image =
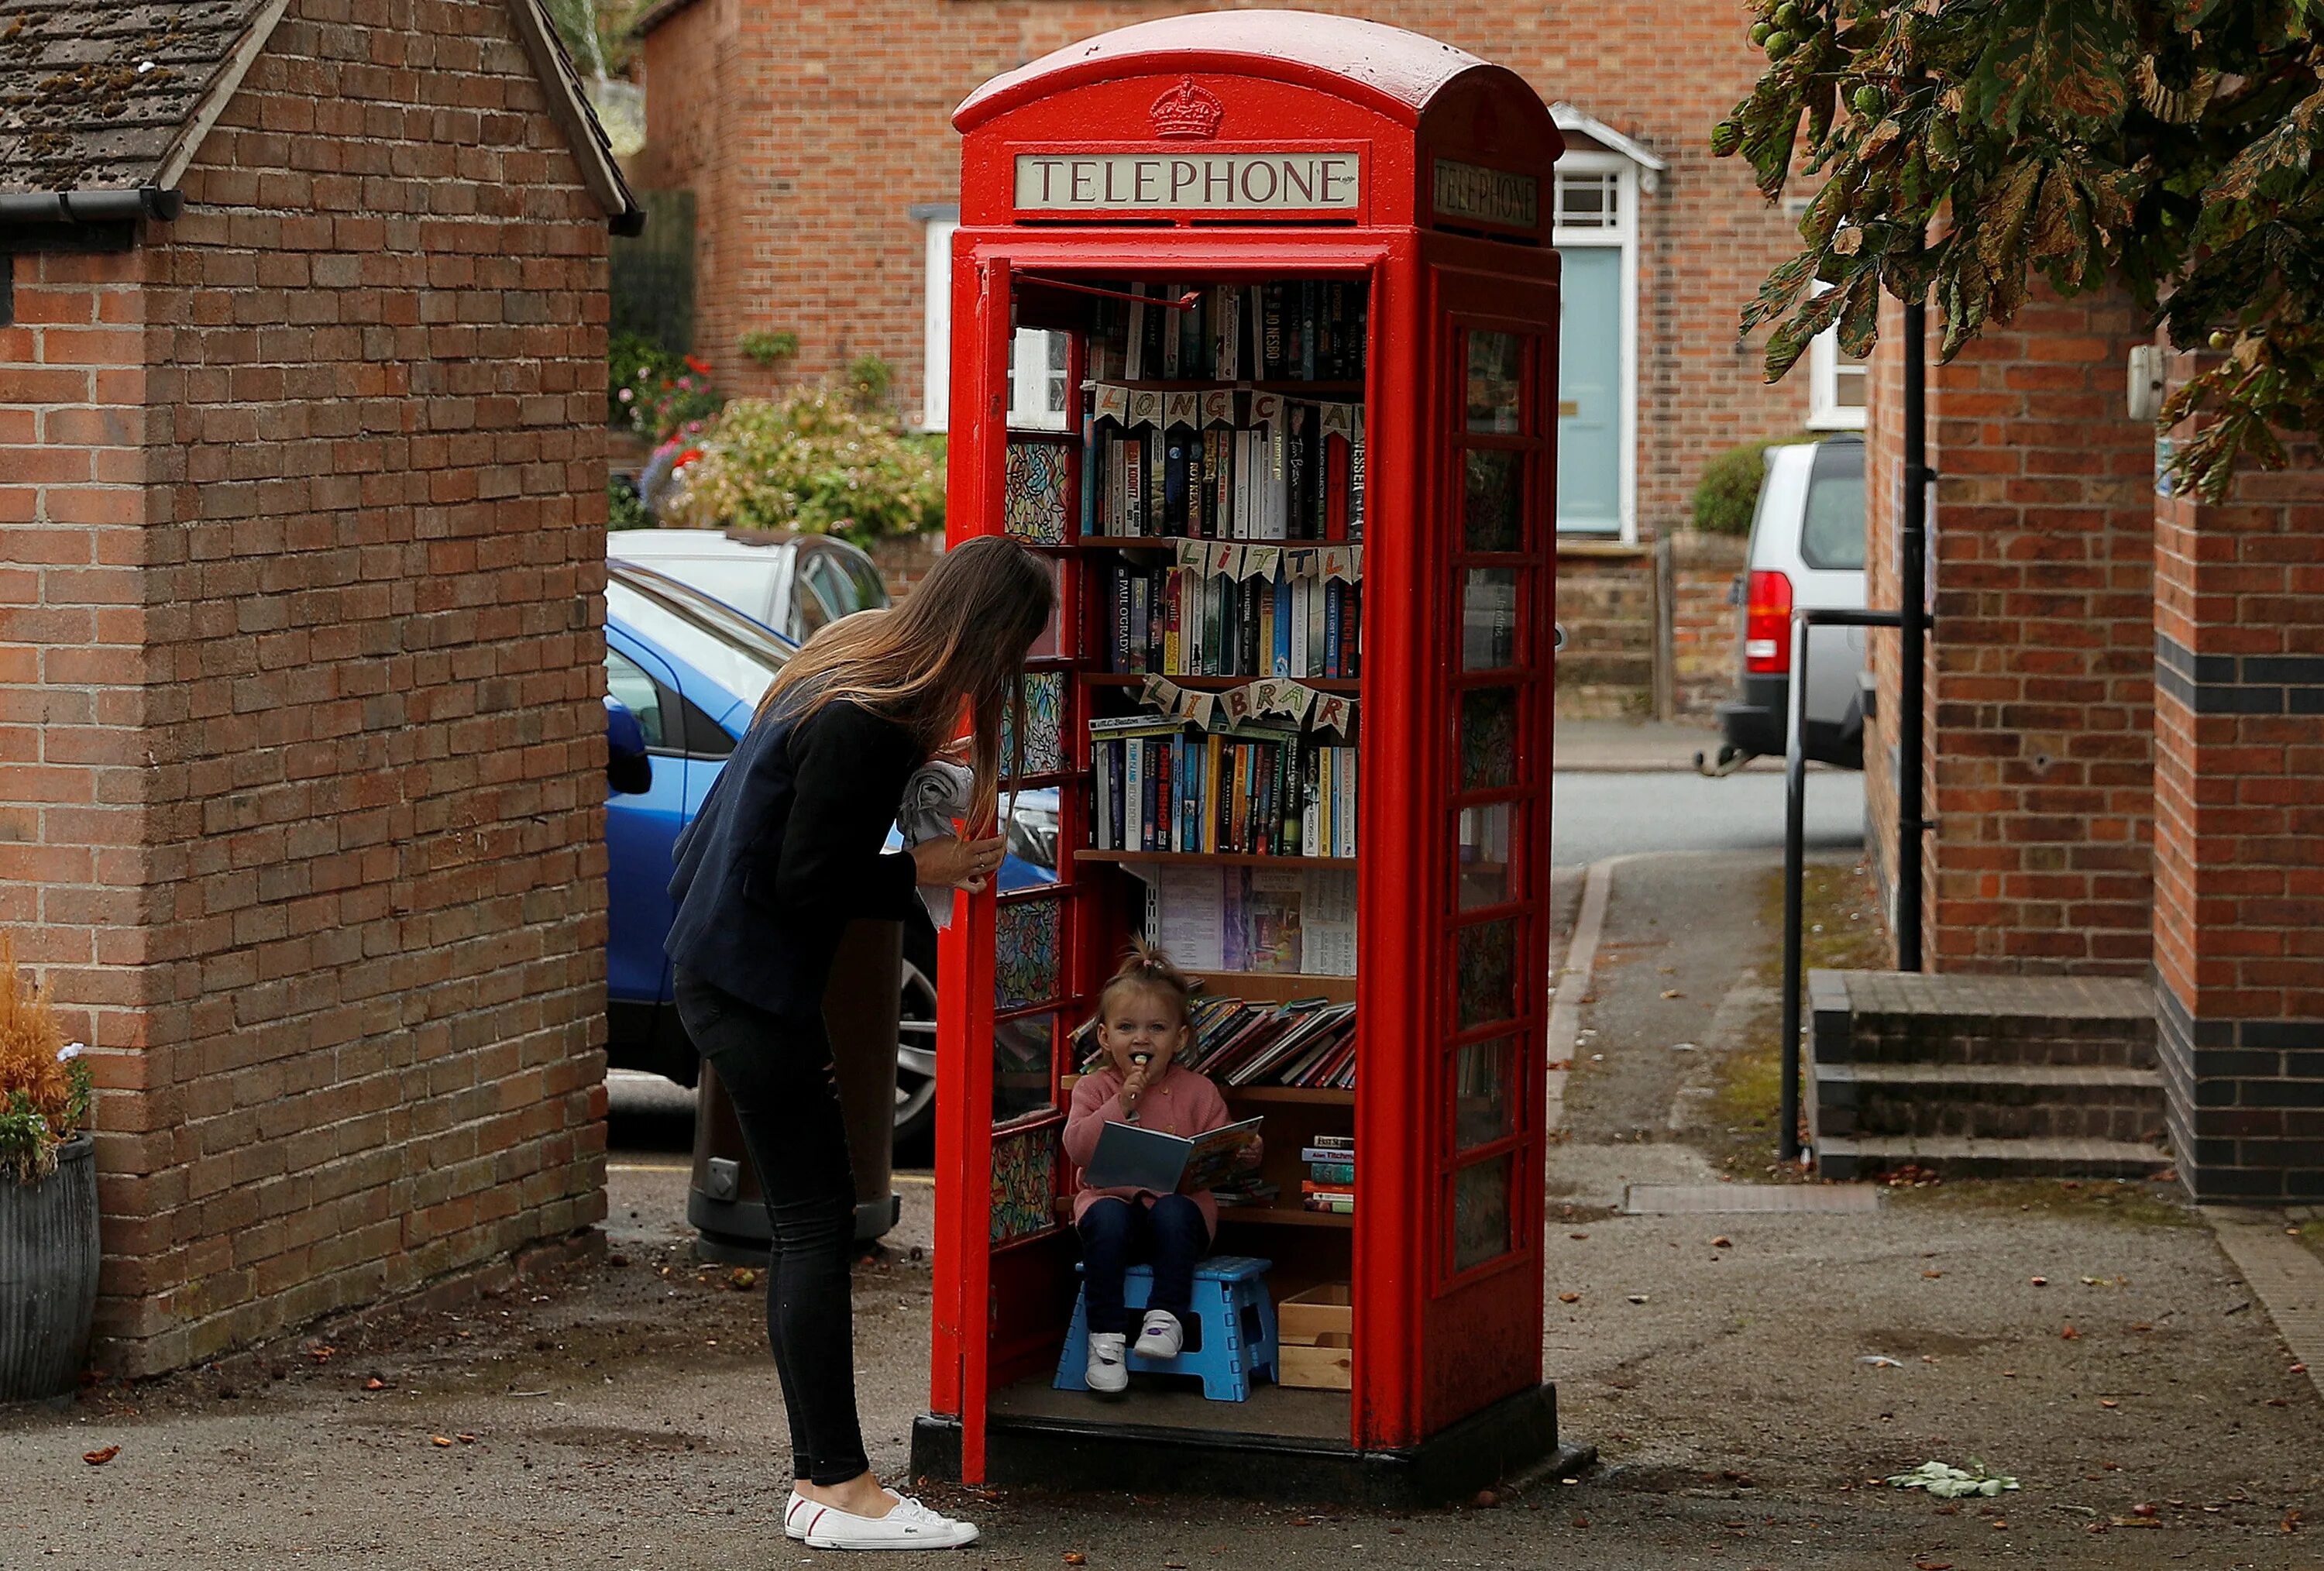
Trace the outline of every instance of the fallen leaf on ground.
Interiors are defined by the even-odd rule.
[[[1585,1240],[1591,1235],[1586,1232],[1573,1232],[1569,1234],[1569,1238],[1574,1240]]]
[[[364,1389],[368,1391],[376,1391],[387,1389],[385,1382],[375,1376],[366,1380]]]
[[[1941,1270],[1925,1270],[1921,1273],[1923,1280],[1936,1280],[1941,1278],[1944,1274]]]
[[[1711,1242],[1713,1248],[1732,1248],[1732,1240],[1724,1234],[1714,1237]]]
[[[2119,1405],[2118,1401],[2113,1399],[2100,1399],[2099,1405],[2104,1409],[2116,1409]]]
[[[1578,1292],[1563,1291],[1557,1295],[1559,1301],[1569,1304],[1578,1302],[1581,1296]]]
[[[1086,1564],[1086,1556],[1079,1551],[1067,1551],[1063,1556],[1064,1564],[1074,1566],[1082,1566]]]
[[[2029,1278],[2030,1284],[2036,1287],[2044,1287],[2048,1285],[2046,1277],[2036,1275]]]
[[[1628,1296],[1628,1301],[1634,1305],[1642,1305],[1648,1302],[1648,1296],[1645,1294],[1632,1294]]]
[[[477,1437],[475,1434],[464,1432],[457,1435],[456,1439],[463,1444],[475,1444]]]
[[[1914,1560],[1915,1571],[1951,1571],[1952,1562],[1932,1560]]]
[[[1684,996],[1683,991],[1676,989],[1665,989],[1661,991],[1661,997],[1665,999],[1677,999]]]
[[[1578,1529],[1588,1529],[1591,1525],[1590,1520],[1585,1516],[1577,1516],[1572,1519],[1572,1525]]]
[[[121,1448],[117,1444],[82,1454],[84,1462],[91,1466],[102,1466],[118,1455]]]
[[[2158,1508],[2150,1502],[2140,1502],[2131,1507],[2131,1514],[2137,1517],[2151,1518],[2159,1515]]]
[[[760,1272],[751,1268],[737,1268],[729,1274],[729,1285],[737,1291],[749,1290],[757,1285]]]
[[[2078,1340],[2081,1338],[2081,1335],[2076,1327],[2070,1323],[2067,1323],[2062,1326],[2061,1336],[2062,1340]]]
[[[438,1447],[449,1447],[456,1443],[448,1437],[438,1435],[430,1437],[432,1445]]]

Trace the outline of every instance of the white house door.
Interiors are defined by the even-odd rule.
[[[1618,245],[1563,246],[1563,317],[1559,352],[1556,528],[1562,533],[1618,534],[1621,524],[1621,276],[1625,253]]]

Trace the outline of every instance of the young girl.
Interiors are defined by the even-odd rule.
[[[1142,1127],[1192,1138],[1233,1122],[1220,1092],[1209,1079],[1173,1061],[1188,1045],[1188,980],[1165,956],[1141,944],[1102,990],[1096,1032],[1107,1063],[1077,1081],[1063,1140],[1066,1155],[1078,1169],[1089,1163],[1106,1123],[1135,1121]],[[1176,1358],[1183,1345],[1182,1318],[1191,1310],[1194,1268],[1209,1250],[1218,1215],[1211,1192],[1160,1195],[1140,1190],[1093,1188],[1082,1178],[1073,1208],[1083,1246],[1089,1352],[1085,1375],[1092,1391],[1119,1393],[1128,1383],[1125,1350],[1130,1324],[1123,1298],[1124,1271],[1134,1262],[1153,1266],[1153,1291],[1133,1350],[1145,1358]],[[1255,1146],[1242,1159],[1245,1166],[1257,1166],[1260,1154]]]

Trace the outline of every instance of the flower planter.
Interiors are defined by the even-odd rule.
[[[57,1171],[29,1186],[0,1179],[0,1402],[46,1399],[71,1392],[77,1386],[89,1337],[97,1289],[99,1266],[98,1206],[92,1138],[85,1132],[59,1147]]]

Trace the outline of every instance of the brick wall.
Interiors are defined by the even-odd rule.
[[[2063,303],[2042,289],[2012,323],[1989,328],[1946,367],[1930,364],[1929,460],[1939,475],[1933,522],[1935,600],[1927,674],[1926,813],[1940,824],[1926,843],[1923,951],[1933,970],[2143,975],[2150,955],[2153,682],[2151,428],[2126,416],[2123,392],[2125,355],[2146,337],[2128,300],[2110,295]],[[1872,605],[1895,607],[1901,439],[1901,309],[1887,301],[1871,381],[1872,429],[1868,434],[1868,588]],[[1892,890],[1895,852],[1894,747],[1899,688],[1895,634],[1873,637],[1879,712],[1867,743],[1868,780],[1882,876]]]
[[[896,366],[900,408],[916,414],[923,393],[924,231],[913,206],[956,202],[959,147],[950,112],[982,81],[1084,36],[1185,8],[1178,0],[1065,0],[1030,8],[983,0],[868,0],[863,5],[763,6],[742,0],[696,0],[647,33],[648,146],[635,168],[642,183],[697,192],[696,345],[729,391],[763,393],[780,382],[815,379],[867,352]],[[1798,430],[1809,408],[1804,370],[1772,390],[1760,380],[1761,343],[1736,340],[1736,319],[1768,269],[1798,249],[1793,221],[1758,198],[1740,161],[1713,161],[1705,147],[1710,128],[1749,88],[1764,60],[1746,39],[1753,15],[1737,2],[1662,9],[1598,3],[1551,9],[1400,0],[1364,14],[1452,42],[1523,72],[1547,101],[1563,100],[1652,146],[1672,167],[1640,201],[1637,481],[1640,538],[1649,540],[1681,524],[1702,461],[1735,443]],[[752,365],[734,347],[752,329],[798,331],[800,355],[774,372]]]
[[[1668,617],[1672,698],[1675,716],[1692,718],[1709,718],[1718,704],[1736,698],[1738,679],[1741,610],[1731,594],[1748,560],[1747,540],[1686,531],[1670,537],[1672,607]]]
[[[1656,581],[1651,548],[1566,541],[1561,544],[1556,561],[1556,619],[1567,640],[1554,662],[1556,714],[1564,718],[1642,717],[1653,712],[1656,625],[1655,608]]]
[[[2324,1199],[2324,467],[2313,444],[2301,445],[2285,474],[2245,473],[2218,504],[2181,494],[2156,499],[2154,972],[2172,1136],[2187,1181],[2200,1198]]]
[[[97,1050],[106,1252],[99,1362],[117,1372],[161,1368],[471,1266],[602,1215],[602,583],[604,230],[499,0],[402,0],[354,13],[339,0],[296,0],[185,178],[186,212],[124,256],[19,260],[20,308],[76,319],[0,337],[12,388],[34,376],[47,406],[0,427],[11,440],[0,539],[1,841],[38,837],[0,896]]]

